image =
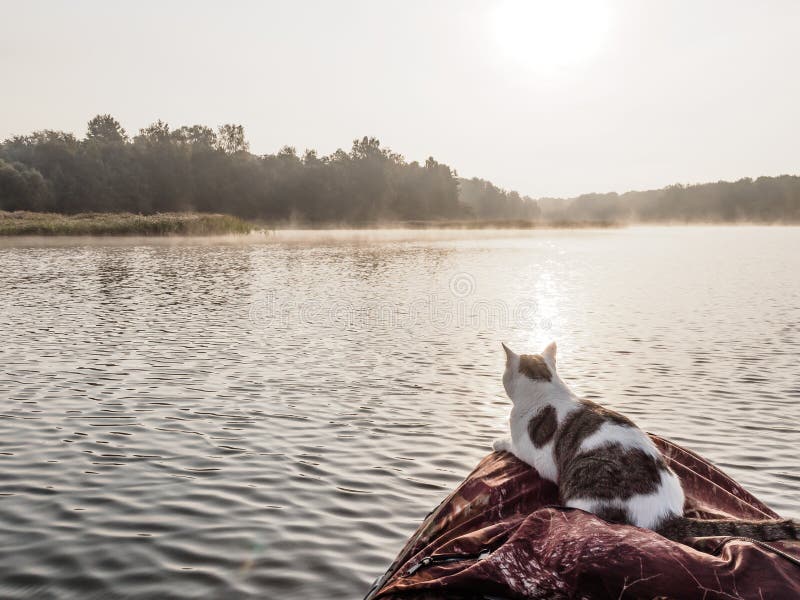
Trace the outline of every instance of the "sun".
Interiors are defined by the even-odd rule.
[[[554,75],[561,71],[587,64],[599,53],[607,39],[610,17],[608,4],[603,0],[504,0],[495,7],[492,16],[493,34],[504,59],[513,61],[542,75]]]

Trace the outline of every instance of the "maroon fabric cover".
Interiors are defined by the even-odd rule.
[[[558,502],[556,485],[539,478],[536,471],[508,453],[494,453],[485,458],[470,475],[423,523],[367,598],[371,599],[509,598],[622,598],[735,599],[800,598],[800,567],[764,546],[734,538],[697,538],[687,545],[674,542],[643,528],[608,524],[594,515],[578,510],[553,507]],[[779,516],[706,460],[664,439],[652,436],[683,484],[686,495],[686,515],[705,518],[775,518]],[[800,559],[800,541],[770,543],[774,547]],[[409,570],[430,555],[438,558],[409,575]],[[484,548],[491,552],[482,558],[476,557]]]

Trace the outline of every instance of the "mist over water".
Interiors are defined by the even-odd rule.
[[[425,515],[490,451],[492,439],[503,435],[509,404],[502,391],[502,339],[517,351],[537,351],[553,338],[559,342],[559,373],[582,394],[631,416],[641,427],[671,439],[707,457],[784,516],[798,516],[800,418],[800,227],[672,227],[567,231],[282,232],[232,241],[165,240],[3,240],[0,246],[0,470],[0,598],[357,598],[381,574]]]

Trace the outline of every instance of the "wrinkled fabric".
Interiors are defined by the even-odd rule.
[[[800,567],[775,550],[800,560],[800,541],[772,542],[767,546],[736,538],[712,537],[688,540],[689,545],[673,542],[649,530],[623,525],[612,525],[587,512],[557,506],[557,486],[540,478],[535,470],[508,453],[494,453],[485,458],[461,485],[426,519],[367,597],[371,600],[465,598],[567,598],[600,599],[636,598],[715,599],[800,599]],[[702,518],[778,519],[778,515],[715,467],[697,455],[657,436],[651,436],[683,483],[686,494],[686,515]]]

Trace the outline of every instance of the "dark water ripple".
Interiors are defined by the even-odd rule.
[[[392,241],[387,233],[356,242],[339,237],[237,244],[72,242],[53,247],[17,241],[0,246],[0,598],[359,598],[430,509],[484,456],[503,427],[508,406],[502,395],[500,338],[521,349],[537,349],[553,337],[560,341],[560,370],[580,391],[634,417],[640,424],[708,456],[781,513],[796,516],[800,484],[800,228],[665,228],[606,231],[458,234]]]

